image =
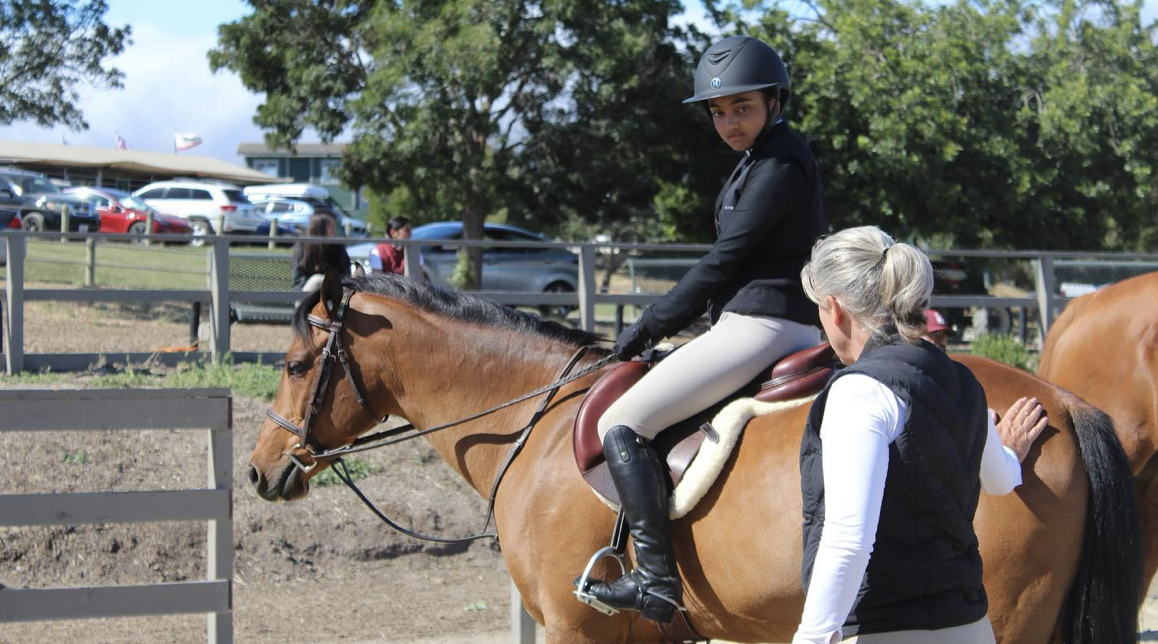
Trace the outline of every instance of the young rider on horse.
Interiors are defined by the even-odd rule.
[[[816,308],[804,295],[799,276],[813,242],[828,226],[818,166],[806,142],[789,128],[781,116],[791,90],[785,64],[771,47],[752,37],[730,37],[712,45],[702,56],[695,74],[695,94],[684,103],[704,103],[718,133],[727,145],[744,155],[719,194],[715,208],[717,239],[711,249],[670,291],[618,337],[613,350],[620,360],[629,360],[659,339],[682,330],[707,310],[713,327],[659,363],[605,412],[598,423],[603,450],[633,538],[637,568],[613,582],[595,581],[586,589],[598,600],[615,608],[640,610],[644,617],[667,623],[681,600],[682,590],[670,540],[668,493],[663,465],[649,443],[659,432],[727,397],[781,357],[819,343],[820,338]]]
[[[921,337],[933,281],[932,266],[922,251],[894,240],[874,226],[847,229],[818,241],[801,275],[805,290],[818,307],[824,330],[840,360],[850,366],[834,376],[812,406],[802,441],[800,468],[804,516],[803,573],[807,599],[793,644],[831,644],[856,633],[861,644],[884,643],[980,644],[994,641],[973,520],[981,491],[1004,495],[1021,483],[1020,463],[1041,428],[1029,418],[1019,418],[1004,439],[1013,449],[1004,449],[982,389],[970,370]]]

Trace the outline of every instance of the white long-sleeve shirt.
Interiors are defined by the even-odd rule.
[[[837,380],[830,389],[820,429],[825,500],[825,519],[802,616],[793,644],[831,644],[841,640],[841,629],[854,603],[872,551],[879,520],[888,466],[889,446],[903,430],[908,411],[907,406],[887,387],[866,374],[851,374]],[[987,437],[983,452],[980,473],[982,490],[993,495],[1007,494],[1021,483],[1021,467],[1015,453],[1002,445],[990,413]]]

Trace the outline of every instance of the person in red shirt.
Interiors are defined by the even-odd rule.
[[[371,268],[375,271],[387,273],[404,274],[405,261],[404,261],[405,247],[387,242],[383,242],[377,245],[370,255]],[[387,224],[386,239],[411,239],[412,227],[408,218],[399,216],[390,219]]]

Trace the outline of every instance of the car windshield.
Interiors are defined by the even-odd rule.
[[[223,191],[227,198],[233,203],[240,203],[247,204],[251,202],[249,200],[241,190],[227,189]]]
[[[21,177],[20,181],[22,189],[25,193],[61,193],[60,189],[54,184],[42,177]]]
[[[120,199],[120,203],[125,207],[144,212],[149,212],[151,211],[156,212],[151,206],[133,196],[127,196]]]

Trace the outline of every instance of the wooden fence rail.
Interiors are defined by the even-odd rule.
[[[233,640],[232,605],[233,546],[232,529],[232,403],[229,389],[189,389],[139,390],[0,390],[0,432],[60,430],[73,431],[163,429],[207,429],[208,447],[207,488],[194,490],[0,495],[0,526],[46,525],[201,520],[207,521],[207,579],[203,581],[124,586],[29,589],[0,588],[0,622],[207,613],[207,641],[211,644],[230,644]]]
[[[28,239],[58,239],[62,234],[3,232],[0,236],[8,249],[4,299],[5,311],[2,345],[6,373],[47,369],[63,371],[84,369],[101,360],[102,353],[25,354],[24,349],[24,301],[125,302],[187,302],[208,305],[209,336],[207,349],[182,353],[120,353],[109,355],[135,364],[149,359],[166,364],[209,359],[217,361],[231,354],[236,362],[277,359],[281,356],[231,351],[230,310],[235,303],[291,305],[302,297],[301,291],[230,289],[230,244],[254,242],[252,238],[232,236],[209,236],[202,238],[207,256],[206,289],[168,290],[25,288]],[[530,242],[503,242],[475,240],[453,240],[454,246],[511,249],[570,249],[576,254],[577,292],[538,293],[478,290],[477,295],[503,304],[520,306],[577,305],[579,327],[594,331],[596,305],[628,306],[645,307],[663,294],[633,287],[632,292],[606,293],[597,277],[597,264],[603,260],[614,266],[623,264],[609,258],[656,254],[679,257],[674,260],[634,260],[639,267],[649,262],[688,264],[711,247],[703,244],[645,244]],[[1063,293],[1056,274],[1060,265],[1093,264],[1121,269],[1118,276],[1158,269],[1158,254],[1061,251],[928,250],[930,257],[990,260],[1015,260],[1031,262],[1034,282],[1033,292],[1020,297],[1001,297],[987,294],[935,295],[932,302],[935,307],[1019,309],[1023,322],[1026,312],[1037,310],[1042,335],[1070,297]],[[393,240],[406,247],[406,273],[421,275],[420,256],[423,248],[445,243],[439,240]],[[131,240],[132,236],[89,233],[68,233],[67,238],[86,242]],[[365,239],[330,239],[314,241],[351,244],[366,243]]]

